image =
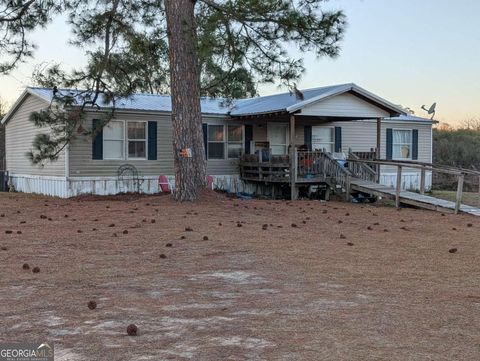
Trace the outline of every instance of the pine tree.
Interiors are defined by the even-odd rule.
[[[198,190],[206,185],[206,162],[202,131],[202,121],[200,103],[200,77],[198,69],[198,64],[196,31],[194,21],[194,11],[195,3],[190,0],[165,0],[165,5],[169,46],[170,70],[172,105],[173,143],[174,149],[176,196],[178,200],[195,200],[198,195]],[[192,157],[180,156],[180,149],[191,149]]]

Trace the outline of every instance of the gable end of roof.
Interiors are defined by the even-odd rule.
[[[34,96],[40,99],[46,103],[47,104],[51,103],[50,102],[49,100],[43,97],[36,93],[30,88],[26,88],[20,96],[15,102],[7,113],[3,118],[1,121],[1,125],[6,125],[23,103],[29,95],[30,96]]]
[[[406,115],[406,112],[398,106],[364,89],[353,83],[338,86],[338,87],[320,95],[298,103],[291,106],[286,109],[289,113],[293,113],[301,109],[310,104],[320,101],[325,100],[338,95],[346,93],[352,93],[362,99],[390,113],[392,117],[402,115]]]

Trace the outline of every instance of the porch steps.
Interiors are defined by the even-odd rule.
[[[421,208],[437,211],[453,212],[455,209],[455,202],[445,200],[409,191],[400,191],[400,203],[415,206]],[[387,186],[357,178],[352,178],[350,184],[352,190],[363,192],[390,199],[395,199],[396,195],[395,189]],[[480,208],[475,207],[462,204],[459,211],[476,216],[480,216]]]

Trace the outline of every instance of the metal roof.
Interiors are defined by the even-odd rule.
[[[438,121],[426,118],[416,116],[408,114],[409,115],[401,115],[397,117],[384,118],[383,120],[388,121],[393,121],[412,122],[423,122],[423,123],[427,122],[434,123],[438,123]]]
[[[262,114],[277,112],[284,112],[293,113],[312,103],[326,99],[343,93],[352,92],[371,102],[377,106],[387,110],[393,115],[397,115],[406,114],[405,110],[398,106],[352,83],[343,84],[303,90],[302,89],[303,99],[299,99],[291,92],[237,101],[236,106],[229,115],[236,116],[240,116]]]
[[[304,90],[301,91],[305,99],[299,100],[294,94],[290,92],[246,99],[236,100],[235,105],[230,114],[233,116],[238,116],[260,114],[285,111],[290,107],[309,102],[312,99],[329,94],[342,91],[347,89],[345,85],[336,85],[332,86],[328,86]]]
[[[244,99],[234,99],[229,102],[223,98],[201,98],[201,109],[203,114],[215,114],[237,116],[243,116],[261,114],[276,112],[285,112],[292,113],[297,111],[309,104],[315,102],[340,94],[347,92],[352,92],[362,96],[373,102],[378,106],[388,109],[391,114],[405,114],[404,110],[354,84],[342,84],[317,88],[302,90],[303,99],[299,99],[291,92],[284,93],[267,96]],[[159,95],[136,93],[130,97],[117,99],[115,106],[117,109],[128,110],[151,111],[158,111],[171,112],[171,97],[167,95]],[[28,88],[33,92],[46,100],[51,101],[53,94],[51,89],[41,88]],[[66,89],[60,90],[60,92],[66,95],[70,93],[73,97],[78,92]],[[113,104],[105,104],[101,106],[108,108],[113,106]]]
[[[389,120],[432,122],[431,120],[407,115],[404,109],[385,100],[352,83],[302,90],[303,100],[299,99],[290,92],[266,96],[243,99],[234,99],[229,101],[224,98],[201,98],[201,110],[203,114],[231,116],[235,117],[262,114],[282,112],[294,113],[309,104],[337,95],[347,92],[352,92],[388,110],[392,115],[397,114],[401,116],[394,118],[384,118]],[[117,110],[148,112],[172,112],[171,97],[167,95],[160,95],[137,93],[130,97],[116,99],[115,106]],[[27,94],[33,94],[43,99],[47,102],[51,102],[53,98],[53,92],[51,88],[28,87],[1,122],[4,123],[10,118]],[[62,94],[75,96],[80,91],[67,89],[59,89]],[[110,108],[114,105],[105,103],[100,105],[105,108]]]
[[[171,112],[171,97],[168,95],[158,95],[141,93],[137,93],[129,97],[116,99],[115,108],[121,110],[151,111],[154,112]],[[201,98],[201,111],[205,114],[212,114],[227,115],[229,110],[224,99]],[[49,102],[51,102],[53,95],[52,89],[48,88],[41,88],[29,87],[28,90]],[[60,89],[59,92],[64,95],[70,95],[75,96],[78,92],[78,91],[67,89]],[[113,107],[113,103],[100,104],[102,107],[109,108]]]

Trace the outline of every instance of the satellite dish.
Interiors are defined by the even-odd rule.
[[[431,119],[433,120],[434,117],[436,112],[436,107],[437,103],[435,102],[429,107],[431,108],[426,108],[425,104],[424,106],[423,104],[421,108],[426,111],[429,115],[432,115]]]

